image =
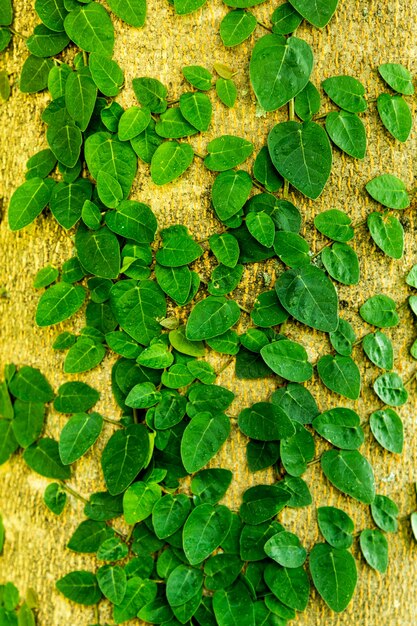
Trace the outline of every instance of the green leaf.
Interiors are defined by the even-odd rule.
[[[245,139],[236,136],[228,135],[223,135],[211,141],[207,146],[207,151],[209,154],[205,157],[204,162],[205,166],[210,170],[220,172],[231,169],[239,165],[247,159],[253,153],[253,144]]]
[[[231,483],[233,475],[230,470],[219,468],[212,468],[199,471],[192,479],[190,487],[191,491],[194,495],[194,504],[197,505],[204,503],[215,504],[222,499]]]
[[[57,581],[56,584],[57,589],[67,598],[74,602],[88,606],[96,604],[101,599],[101,593],[98,585],[96,576],[92,573],[87,571],[80,570],[71,572]]]
[[[397,532],[398,528],[398,521],[397,519],[399,511],[395,502],[388,497],[383,495],[376,495],[374,501],[371,505],[371,511],[372,517],[376,525],[382,530],[386,532]]]
[[[155,129],[156,133],[162,137],[170,139],[176,139],[193,135],[197,133],[197,129],[188,122],[182,114],[179,107],[172,107],[162,114],[161,115],[159,120],[156,124]]]
[[[310,590],[310,585],[308,577],[305,571],[302,567],[292,568],[286,568],[274,563],[267,565],[264,574],[265,582],[276,598],[288,607],[295,609],[299,611],[304,611],[308,603]]]
[[[349,285],[358,284],[360,277],[360,271],[359,260],[357,254],[348,244],[335,242],[331,247],[324,248],[321,254],[321,258],[325,268],[331,277],[343,284]]]
[[[408,103],[399,95],[380,94],[377,99],[377,107],[379,115],[383,124],[390,134],[396,139],[402,142],[406,142],[410,134],[412,128],[413,122],[412,114]]]
[[[44,90],[48,85],[48,76],[50,71],[54,66],[53,60],[49,58],[41,58],[30,55],[25,61],[22,67],[19,85],[21,93],[34,93]]]
[[[353,536],[354,524],[349,515],[342,510],[332,506],[325,506],[317,508],[317,520],[320,531],[327,542],[333,547],[337,549],[346,549],[350,548],[353,542]]]
[[[68,12],[65,8],[64,0],[35,0],[35,10],[42,22],[49,28],[54,31],[58,31],[59,32],[64,30],[64,19]]]
[[[329,135],[332,142],[344,152],[355,158],[362,159],[365,157],[367,144],[365,127],[362,121],[356,114],[343,111],[329,113],[326,118],[326,130]]]
[[[220,626],[234,626],[238,624],[241,626],[255,626],[255,621],[254,604],[246,586],[243,582],[239,581],[235,586],[226,590],[219,590],[214,594],[213,601],[213,606],[216,622]]]
[[[399,317],[396,311],[396,302],[387,296],[382,294],[378,294],[368,299],[360,308],[360,315],[368,323],[381,328],[384,328],[396,326],[399,322]]]
[[[67,121],[64,125],[54,124],[48,126],[47,133],[47,140],[50,148],[57,160],[64,165],[70,168],[75,166],[80,156],[82,141],[82,134],[79,128],[73,122]]]
[[[332,332],[336,330],[338,325],[338,297],[333,284],[323,271],[313,266],[306,266],[287,271],[281,274],[276,282],[275,289],[281,304],[295,319],[313,328],[326,332]]]
[[[168,267],[177,267],[186,265],[191,263],[201,256],[203,250],[190,236],[186,227],[181,225],[174,225],[160,231],[162,242],[162,248],[157,251],[156,255],[156,259],[159,264]]]
[[[286,531],[282,531],[273,536],[265,543],[264,548],[266,554],[280,565],[287,568],[297,568],[303,565],[307,556],[307,552],[296,535]]]
[[[404,437],[402,420],[393,409],[386,408],[372,413],[370,417],[370,428],[375,438],[381,446],[389,451],[398,454],[402,454]]]
[[[7,26],[11,24],[13,19],[13,9],[11,0],[1,0],[0,8],[1,10],[0,25],[4,25]]]
[[[360,545],[361,551],[367,563],[374,569],[382,573],[386,572],[388,565],[388,543],[386,538],[382,532],[378,529],[372,530],[366,529],[361,532],[360,537]]]
[[[193,149],[190,145],[173,141],[169,141],[163,143],[157,148],[152,157],[151,166],[151,176],[154,183],[158,185],[163,185],[173,181],[184,173],[192,163],[194,155]]]
[[[81,373],[89,370],[97,366],[104,358],[106,351],[104,346],[94,338],[86,337],[81,336],[69,350],[64,361],[64,373]]]
[[[364,99],[365,90],[361,82],[350,76],[337,76],[326,79],[322,83],[323,89],[332,101],[338,106],[346,111],[353,113],[357,113],[364,112],[367,108],[367,104],[365,98]]]
[[[273,441],[283,439],[290,437],[295,433],[295,429],[290,419],[283,409],[273,404],[266,402],[260,402],[255,404],[250,408],[244,409],[239,415],[238,421],[240,430],[247,436],[260,441]]]
[[[82,215],[83,206],[87,200],[89,203],[92,193],[92,186],[89,180],[84,179],[80,179],[72,183],[61,182],[55,185],[50,201],[50,208],[53,215],[56,220],[61,226],[67,230],[71,228],[78,222]]]
[[[311,0],[290,0],[291,5],[308,21],[315,26],[322,29],[330,20],[336,10],[338,4],[338,0],[327,0],[329,1],[320,0],[317,2],[311,2]]]
[[[43,430],[45,409],[43,402],[23,402],[17,399],[14,404],[14,418],[12,423],[13,431],[17,441],[21,447],[25,448],[37,440]]]
[[[313,371],[313,367],[308,361],[308,356],[306,351],[302,345],[296,342],[285,339],[279,341],[273,342],[265,346],[261,350],[262,357],[268,366],[278,375],[287,380],[295,382],[303,382],[311,378]]]
[[[99,132],[91,135],[86,139],[85,146],[85,157],[88,168],[93,178],[97,180],[98,174],[102,170],[114,177],[121,186],[125,198],[129,195],[137,170],[137,158],[135,153],[129,143],[119,141],[113,134],[105,132]]]
[[[265,553],[263,548],[267,540],[271,537],[284,530],[284,527],[276,521],[272,521],[253,525],[244,525],[240,534],[239,540],[240,548],[240,556],[243,561],[259,561],[265,559]]]
[[[27,160],[26,166],[27,170],[25,176],[26,180],[39,177],[40,178],[46,178],[48,175],[54,168],[56,164],[56,160],[51,150],[47,149],[42,149]]]
[[[50,438],[42,438],[27,448],[23,453],[23,457],[28,466],[37,473],[48,478],[63,480],[70,478],[71,474],[71,470],[62,464],[59,454],[58,443],[54,440]]]
[[[181,442],[181,459],[188,473],[193,473],[205,466],[208,462],[220,449],[230,434],[230,420],[225,414],[221,413],[212,414],[207,412],[201,412],[196,415],[187,426],[184,432]]]
[[[247,215],[246,222],[246,227],[253,237],[262,245],[268,248],[273,246],[275,234],[275,228],[273,220],[267,213],[261,211],[259,212],[251,212]]]
[[[289,2],[284,2],[283,4],[278,6],[271,15],[271,21],[273,25],[272,29],[274,33],[284,35],[293,33],[302,22],[302,17],[293,7]]]
[[[234,325],[239,320],[240,314],[240,310],[235,301],[228,300],[224,297],[209,296],[196,304],[192,310],[187,322],[186,329],[186,338],[192,341],[197,341],[207,339],[221,335]]]
[[[105,207],[110,208],[116,208],[123,198],[123,191],[121,186],[117,180],[110,174],[104,171],[99,171],[97,178],[97,188],[98,197]]]
[[[190,512],[191,508],[191,503],[189,498],[184,494],[178,494],[174,496],[170,494],[165,494],[162,498],[158,499],[153,508],[152,515],[152,523],[156,534],[159,539],[163,539],[172,535],[178,531],[182,527]]]
[[[258,39],[253,49],[250,64],[250,80],[256,96],[263,109],[267,111],[273,111],[281,107],[298,94],[306,85],[310,77],[313,65],[313,56],[311,48],[304,40],[294,37],[285,38],[280,35],[269,34]]]
[[[214,591],[226,588],[233,584],[241,571],[243,564],[239,557],[234,555],[224,553],[220,553],[215,555],[207,560],[204,567],[205,579],[205,584],[206,588]]]
[[[167,581],[166,590],[167,599],[171,607],[182,605],[192,599],[203,585],[203,574],[201,570],[184,565],[178,565],[170,574]]]
[[[373,179],[366,184],[366,189],[372,198],[384,206],[389,208],[401,210],[410,206],[410,199],[405,186],[404,182],[395,176],[390,174],[384,174]]]
[[[306,388],[299,384],[295,383],[291,383],[283,387],[277,389],[271,396],[271,402],[276,405],[282,408],[287,415],[291,416],[291,420],[304,424],[311,423],[314,418],[319,414],[318,408],[315,400],[311,393]]]
[[[392,342],[385,334],[379,331],[364,336],[362,343],[363,348],[365,353],[373,363],[382,369],[391,370],[393,367],[394,356]]]
[[[46,206],[49,202],[54,185],[50,179],[44,180],[38,176],[26,181],[15,190],[11,198],[10,202],[8,215],[9,227],[12,231],[20,230],[34,221]]]
[[[106,225],[115,233],[138,243],[151,243],[154,239],[157,228],[157,222],[155,217],[148,205],[132,200],[124,200],[118,206],[116,211],[106,213]]]
[[[93,3],[73,9],[66,17],[64,21],[64,25],[66,33],[74,43],[82,49],[89,52],[95,52],[106,55],[111,56],[113,52],[114,40],[114,31],[112,22],[109,15],[103,6],[96,3]]]
[[[159,80],[152,78],[142,77],[133,79],[132,84],[136,97],[142,106],[149,108],[154,113],[163,113],[167,108],[167,102],[166,98],[167,94],[167,89]]]
[[[284,231],[279,231],[275,233],[274,245],[274,249],[277,255],[282,261],[286,265],[290,267],[299,267],[310,264],[311,259],[309,246],[306,240],[296,233]]]
[[[66,465],[73,463],[81,457],[94,444],[101,432],[103,423],[103,418],[97,413],[77,413],[67,422],[61,432],[59,444],[59,452],[62,462]]]
[[[400,222],[396,217],[389,215],[383,215],[376,212],[368,214],[367,224],[373,240],[378,247],[387,255],[392,258],[397,259],[401,258],[403,254],[404,244],[404,231]]]
[[[42,24],[35,26],[33,33],[26,41],[27,49],[28,47],[30,53],[37,57],[50,57],[58,54],[69,44],[69,39],[65,33],[61,32],[55,32]]]
[[[213,184],[211,193],[213,206],[219,219],[225,221],[232,217],[241,210],[248,198],[252,188],[252,181],[248,173],[242,170],[235,171],[225,171],[220,173],[215,179]]]
[[[400,64],[392,63],[387,63],[379,66],[378,71],[383,79],[393,90],[405,95],[410,95],[414,94],[413,78],[411,72],[406,68]]]
[[[179,106],[181,113],[187,122],[202,132],[207,130],[210,125],[212,113],[212,107],[211,102],[207,95],[197,92],[188,92],[180,95]]]
[[[329,607],[336,612],[340,612],[344,611],[350,602],[354,593],[357,581],[357,571],[355,561],[353,557],[347,550],[334,548],[326,544],[316,544],[310,553],[309,562],[310,570],[314,585],[321,596]]]
[[[237,95],[237,89],[233,80],[220,77],[215,83],[216,93],[219,98],[224,105],[232,109],[236,101]]]
[[[280,451],[281,461],[286,471],[291,475],[297,477],[304,473],[307,469],[308,463],[314,458],[315,450],[315,446],[314,439],[310,432],[299,423],[293,422],[296,430],[295,434],[288,438],[280,442]]]
[[[255,29],[257,24],[257,20],[251,12],[239,9],[227,13],[220,24],[220,36],[224,45],[228,47],[232,47],[238,45],[247,39]]]
[[[78,526],[68,542],[67,547],[75,552],[82,553],[92,553],[96,552],[104,540],[114,535],[105,523],[91,520],[84,520]]]
[[[45,490],[43,499],[46,506],[56,515],[60,515],[65,507],[67,500],[67,495],[59,483],[51,483]]]
[[[9,390],[14,397],[25,402],[38,402],[45,403],[49,402],[53,399],[54,395],[53,389],[39,369],[28,366],[22,366],[9,382]]]
[[[136,408],[148,408],[158,403],[161,399],[161,393],[157,391],[155,385],[150,382],[143,382],[134,386],[130,391],[126,399],[126,405]]]
[[[263,146],[256,157],[253,167],[253,174],[257,181],[263,185],[267,191],[274,193],[280,189],[283,184],[283,180],[276,171],[271,160],[267,146]]]
[[[214,550],[220,546],[230,529],[232,519],[230,510],[225,506],[216,506],[206,503],[198,506],[191,512],[184,526],[183,533],[183,549],[188,560],[191,565],[196,565],[200,563],[210,555]]]
[[[386,404],[393,406],[400,406],[406,403],[408,398],[408,393],[403,384],[401,376],[394,372],[389,372],[378,377],[375,381],[373,386],[376,394]]]
[[[147,518],[152,512],[154,506],[161,496],[161,487],[155,483],[149,482],[136,482],[128,488],[124,494],[123,499],[123,510],[126,523],[133,524],[140,522]]]
[[[65,103],[67,110],[71,117],[79,127],[81,131],[85,131],[89,123],[94,110],[97,96],[97,88],[91,77],[91,74],[88,68],[84,68],[76,72],[72,72],[67,78],[65,86]]]
[[[196,65],[192,66],[186,66],[182,68],[182,72],[187,81],[198,90],[206,91],[210,89],[212,85],[212,74],[205,68],[201,66]]]
[[[115,317],[121,328],[142,345],[148,345],[152,339],[158,336],[161,331],[161,327],[157,319],[163,319],[166,315],[166,302],[162,291],[155,282],[148,280],[143,280],[139,283],[132,280],[120,281],[113,286],[110,293],[110,304]]]
[[[277,124],[270,132],[268,136],[268,146],[271,158],[274,165],[283,178],[288,180],[296,189],[308,197],[314,199],[320,196],[326,184],[330,174],[332,163],[332,156],[331,147],[326,133],[322,127],[313,122],[307,122],[303,124],[291,121]]]
[[[146,0],[128,0],[128,3],[124,0],[108,0],[108,3],[113,13],[118,17],[128,24],[135,27],[141,27],[144,25],[146,16]]]
[[[336,352],[343,356],[351,356],[356,340],[356,336],[353,330],[351,325],[346,321],[340,318],[339,323],[337,330],[329,334],[329,338],[332,345]]]
[[[336,488],[365,504],[371,504],[375,496],[375,488],[373,471],[371,466],[367,460],[357,451],[343,450],[331,450],[323,453],[321,460],[321,466],[325,475]]]
[[[292,496],[283,488],[278,484],[273,485],[259,485],[251,487],[244,492],[242,498],[242,503],[239,510],[240,516],[245,523],[253,525],[258,525],[275,517],[286,505]]]
[[[117,62],[105,55],[98,52],[92,52],[89,57],[89,68],[91,72],[91,76],[98,89],[104,96],[111,97],[117,96],[124,82],[124,73]]]
[[[361,377],[360,372],[355,362],[349,357],[338,355],[333,356],[329,355],[325,355],[318,360],[317,367],[318,373],[322,382],[332,391],[350,399],[355,400],[359,398],[361,386]]]
[[[228,233],[223,233],[219,235],[217,234],[210,236],[209,240],[210,248],[219,263],[231,268],[235,267],[239,258],[239,245],[235,237]]]
[[[344,449],[352,450],[360,447],[364,441],[364,432],[360,425],[360,419],[358,414],[352,410],[347,408],[337,407],[324,412],[313,420],[313,427],[320,435],[329,441],[335,446]]]
[[[320,94],[312,82],[309,81],[304,88],[295,98],[294,105],[297,116],[303,121],[310,121],[314,115],[318,113],[321,105],[321,99]],[[274,31],[275,26],[273,28]]]
[[[354,230],[351,225],[352,221],[348,215],[342,211],[337,209],[331,209],[319,213],[314,219],[314,224],[317,229],[320,232],[331,239],[340,242],[346,242],[352,239],[354,235]]]
[[[117,495],[126,489],[144,466],[147,461],[150,447],[149,436],[146,427],[141,424],[132,424],[125,429],[116,431],[110,438],[103,451],[101,462],[105,481],[108,489],[111,495]]]
[[[116,605],[120,605],[123,600],[126,590],[127,581],[125,572],[123,568],[117,565],[114,566],[110,565],[104,565],[98,569],[96,576],[97,576],[97,581],[100,589],[103,594],[108,600]]]
[[[81,225],[77,231],[75,239],[75,244],[78,257],[82,265],[88,273],[105,278],[117,278],[120,271],[120,246],[117,238],[108,228],[103,227],[96,231],[91,231]]]
[[[151,119],[151,114],[150,109],[133,106],[128,109],[121,115],[118,126],[118,136],[121,141],[127,141],[136,137],[146,129]]]
[[[288,314],[281,306],[275,291],[271,290],[259,294],[254,303],[254,307],[251,313],[251,318],[255,325],[266,328],[280,324],[288,318]]]
[[[153,601],[157,594],[157,584],[150,580],[143,579],[138,576],[134,576],[127,581],[125,596],[119,605],[114,606],[113,613],[113,617],[116,625],[134,618],[137,616],[139,610],[148,603]]]
[[[86,294],[85,289],[81,286],[74,286],[64,282],[59,282],[46,290],[39,301],[36,313],[36,321],[37,325],[43,327],[59,323],[67,319],[77,312],[83,304]]]
[[[5,419],[0,421],[0,465],[6,462],[14,452],[18,449],[19,445],[17,440],[14,434],[13,428],[13,424],[12,420]]]

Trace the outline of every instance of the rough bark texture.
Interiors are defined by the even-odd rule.
[[[59,331],[81,326],[82,318],[53,330],[34,327],[34,314],[38,296],[31,285],[35,273],[48,262],[58,266],[72,254],[71,233],[65,234],[47,214],[19,233],[8,232],[6,213],[10,196],[23,179],[27,158],[46,145],[44,127],[39,117],[49,98],[46,93],[26,96],[18,90],[18,73],[27,54],[23,40],[16,36],[0,62],[12,75],[12,98],[0,108],[0,251],[0,286],[8,292],[0,301],[0,367],[9,362],[38,366],[56,388],[67,379],[62,372],[62,355],[51,350],[51,340]],[[235,69],[239,95],[235,109],[227,110],[213,95],[214,113],[211,130],[192,142],[200,153],[210,139],[222,134],[238,134],[254,141],[257,150],[263,145],[268,131],[276,121],[286,119],[286,110],[258,117],[246,72],[253,38],[234,49],[223,48],[217,31],[226,7],[218,0],[209,0],[203,9],[187,17],[176,16],[166,0],[150,3],[146,27],[139,31],[116,20],[115,57],[126,72],[126,87],[118,99],[124,107],[135,103],[131,82],[135,76],[156,76],[168,86],[171,97],[176,97],[187,88],[182,79],[181,66],[199,63],[211,69],[213,62],[223,62]],[[40,593],[39,626],[81,626],[94,622],[92,609],[72,605],[54,590],[55,579],[73,569],[94,567],[93,558],[72,553],[64,549],[68,538],[82,518],[82,504],[72,500],[58,519],[43,506],[42,493],[48,482],[30,471],[18,455],[0,469],[0,507],[8,535],[0,563],[0,581],[13,580],[23,593],[29,585]],[[331,24],[321,31],[302,25],[298,33],[312,44],[316,57],[313,81],[317,84],[330,75],[351,74],[363,81],[371,100],[385,89],[375,70],[381,62],[402,62],[416,74],[415,46],[417,1],[343,0]],[[359,584],[353,601],[345,614],[333,615],[315,593],[306,612],[295,621],[300,626],[347,626],[355,623],[370,626],[411,626],[417,611],[416,545],[412,540],[408,522],[401,522],[398,534],[389,537],[391,563],[385,577],[368,568],[358,554]],[[347,211],[356,223],[364,219],[375,205],[364,191],[364,184],[379,173],[390,172],[402,177],[410,189],[414,184],[413,160],[417,146],[416,130],[404,146],[386,134],[371,102],[369,111],[363,115],[369,139],[368,155],[362,163],[335,152],[333,173],[323,195],[314,203],[293,195],[304,216],[303,231],[315,251],[324,244],[312,226],[314,214],[336,206]],[[402,219],[406,234],[406,253],[401,261],[390,260],[374,247],[365,228],[359,228],[353,244],[361,259],[362,274],[359,286],[339,288],[343,317],[352,322],[360,337],[367,330],[358,315],[358,308],[371,294],[386,293],[402,304],[409,292],[403,279],[417,258],[415,211],[409,210]],[[148,167],[140,163],[132,197],[151,204],[162,226],[184,222],[199,239],[218,229],[209,201],[212,178],[198,159],[181,180],[159,189],[149,180]],[[399,411],[404,421],[406,445],[401,457],[383,451],[369,436],[363,450],[375,468],[378,493],[388,494],[399,504],[401,517],[417,507],[412,483],[416,480],[415,386],[408,404]],[[323,477],[318,463],[304,475],[314,495],[314,505],[303,511],[289,510],[281,516],[290,529],[297,529],[309,548],[319,538],[314,507],[326,504],[340,506],[354,518],[358,530],[372,523],[367,508],[336,492]],[[243,488],[273,478],[268,472],[249,475],[245,464],[245,439],[235,430],[214,464],[232,468],[235,473],[227,503],[237,508]],[[85,495],[103,487],[98,453],[112,431],[108,423],[100,443],[76,465],[72,485]],[[407,379],[415,367],[408,353],[415,331],[412,315],[403,307],[400,326],[388,331],[396,350],[395,370]],[[238,393],[231,412],[236,415],[243,406],[264,398],[276,387],[273,379],[245,383],[233,379],[231,366],[222,373],[220,382]],[[100,410],[109,417],[118,414],[110,393],[111,357],[107,357],[102,366],[81,378],[101,390]],[[363,390],[360,400],[350,404],[365,420],[379,404],[370,387],[378,371],[364,359],[360,346],[354,352],[364,371]],[[256,294],[264,287],[263,270],[274,276],[274,263],[259,265],[246,269],[240,296],[242,304],[250,307]],[[329,349],[322,335],[288,323],[288,336],[303,340],[312,360]],[[14,29],[28,36],[36,19],[31,2],[16,0]],[[345,402],[322,387],[315,378],[310,385],[322,410]],[[65,419],[52,411],[48,417],[47,434],[57,437]],[[268,2],[254,10],[265,21],[276,4]],[[111,619],[104,604],[101,619]],[[332,106],[325,102],[323,111]]]

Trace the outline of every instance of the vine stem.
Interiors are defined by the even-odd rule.
[[[258,25],[259,25],[266,30],[272,33],[273,32],[271,27],[270,27],[260,20],[257,20]]]
[[[117,420],[116,420],[106,417],[103,416],[103,420],[114,425],[121,427],[124,426]]]
[[[229,359],[228,359],[226,363],[216,372],[216,376],[218,376],[233,362],[234,358],[234,356],[233,356]]]
[[[11,27],[9,25],[8,29],[12,34],[17,36],[23,39],[23,40],[27,40],[28,37],[19,32],[15,30]]]
[[[99,605],[97,604],[95,604],[94,607],[94,618],[97,626],[98,625],[100,624],[99,608]]]
[[[59,483],[64,490],[78,500],[83,503],[87,505],[88,501],[86,498],[76,491],[66,483],[63,481],[59,481]]]

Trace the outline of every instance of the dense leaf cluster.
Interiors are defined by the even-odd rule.
[[[53,481],[44,492],[45,505],[58,516],[65,508],[73,465],[96,443],[107,420],[116,427],[104,447],[100,462],[107,491],[93,493],[84,503],[85,518],[68,541],[69,550],[97,555],[98,571],[72,571],[57,581],[58,590],[74,602],[94,606],[104,597],[112,603],[115,624],[137,617],[149,623],[253,626],[285,623],[307,607],[311,581],[331,610],[343,611],[352,598],[358,578],[352,551],[354,523],[343,510],[330,506],[317,509],[317,521],[324,540],[307,552],[301,539],[276,520],[283,508],[311,506],[313,497],[302,476],[316,457],[316,433],[326,442],[319,461],[324,475],[337,489],[369,507],[376,527],[361,531],[358,544],[369,566],[385,573],[388,561],[387,533],[397,531],[398,506],[385,495],[377,494],[372,466],[359,450],[365,439],[364,424],[357,412],[343,404],[322,412],[305,384],[316,372],[323,385],[336,394],[353,401],[361,396],[361,371],[351,354],[360,342],[365,356],[382,372],[374,382],[374,391],[384,405],[370,415],[369,426],[377,443],[397,455],[403,448],[403,424],[395,409],[408,401],[406,384],[395,370],[393,344],[383,329],[397,326],[400,319],[397,304],[385,294],[376,294],[360,304],[360,317],[372,328],[358,340],[350,323],[340,316],[336,284],[355,285],[360,281],[360,261],[351,242],[358,228],[344,211],[332,208],[317,215],[313,224],[328,242],[314,255],[303,235],[300,210],[287,198],[289,185],[313,200],[321,194],[332,171],[332,144],[352,158],[364,159],[367,143],[365,127],[359,115],[367,110],[364,86],[353,76],[327,77],[321,87],[336,109],[320,114],[322,95],[310,80],[314,60],[311,46],[293,34],[303,19],[320,28],[329,23],[338,3],[293,0],[278,7],[271,16],[272,33],[257,39],[252,51],[249,72],[252,87],[262,111],[273,111],[289,103],[289,120],[275,124],[249,170],[242,165],[253,155],[254,145],[243,137],[225,134],[207,143],[205,155],[195,154],[190,137],[207,130],[211,124],[213,74],[200,65],[181,69],[188,86],[176,102],[168,98],[168,90],[157,78],[139,77],[132,80],[137,103],[125,110],[114,100],[124,83],[123,71],[112,57],[115,28],[103,4],[73,0],[37,0],[34,7],[41,21],[26,42],[30,53],[21,70],[20,89],[28,94],[48,88],[52,99],[42,115],[49,147],[28,159],[26,180],[13,194],[9,208],[9,226],[15,232],[29,225],[47,208],[62,228],[74,231],[75,254],[60,269],[47,265],[35,275],[34,288],[42,290],[35,318],[40,328],[62,323],[85,307],[85,324],[77,334],[66,331],[58,334],[52,347],[65,353],[64,373],[80,374],[98,366],[109,352],[117,357],[112,369],[112,388],[123,417],[114,421],[93,411],[100,394],[82,381],[65,382],[56,395],[40,371],[32,367],[7,366],[0,392],[0,464],[21,447],[28,467]],[[189,169],[196,155],[213,175],[211,202],[222,229],[198,243],[184,225],[173,224],[161,231],[150,207],[130,197],[139,159],[150,166],[150,176],[157,186],[171,183]],[[388,257],[401,258],[404,246],[403,228],[395,213],[410,207],[410,195],[402,181],[392,174],[381,174],[365,186],[375,204],[366,221],[373,241]],[[220,504],[232,480],[232,472],[211,462],[228,439],[234,422],[247,439],[247,465],[252,472],[274,467],[279,479],[245,489],[238,512]],[[229,412],[235,394],[216,383],[217,372],[204,358],[208,349],[232,357],[238,379],[274,376],[278,387],[271,397],[244,409],[234,419]],[[404,66],[386,63],[378,71],[395,95],[381,94],[376,105],[383,124],[396,140],[405,141],[411,129],[409,106],[402,95],[413,95],[411,76]],[[277,281],[256,295],[250,312],[233,297],[248,265],[273,258],[277,261]],[[219,26],[224,45],[236,46],[253,34],[258,22],[248,9],[259,0],[227,0],[231,10]],[[313,363],[303,345],[284,333],[288,318],[326,334],[333,349]],[[111,11],[132,26],[143,26],[147,9],[143,0],[108,0]],[[215,93],[226,106],[233,106],[238,96],[231,69],[216,63]],[[46,404],[53,402],[54,410],[69,417],[57,441],[43,435]],[[205,4],[200,0],[173,0],[175,12],[185,15]],[[79,48],[72,65],[55,58],[71,41]],[[199,261],[205,252],[212,267],[207,281]],[[406,278],[410,286],[417,287],[415,267]],[[118,517],[131,527],[127,535],[118,522]],[[417,313],[416,296],[410,296],[410,307]]]

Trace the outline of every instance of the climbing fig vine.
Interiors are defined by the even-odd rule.
[[[66,545],[71,551],[96,555],[89,570],[69,571],[64,562],[55,588],[72,602],[94,607],[97,624],[101,599],[110,601],[115,625],[136,618],[154,624],[232,625],[285,624],[308,606],[312,585],[333,612],[347,609],[357,584],[356,544],[370,567],[384,574],[388,565],[388,539],[402,521],[395,501],[378,492],[372,463],[359,451],[367,437],[392,454],[402,454],[404,438],[399,408],[407,402],[415,371],[407,381],[394,369],[395,348],[386,330],[398,325],[407,305],[417,316],[417,295],[400,304],[381,292],[359,302],[360,336],[341,312],[337,287],[361,282],[361,260],[351,243],[360,229],[367,229],[374,254],[400,259],[405,249],[401,215],[413,207],[415,190],[392,171],[381,173],[365,184],[372,208],[364,222],[353,223],[347,211],[330,207],[314,217],[314,227],[326,243],[316,252],[302,235],[303,213],[289,198],[318,199],[331,177],[333,153],[342,151],[349,159],[365,159],[369,142],[362,116],[369,104],[360,76],[325,76],[319,86],[310,81],[317,51],[295,33],[304,19],[312,29],[325,27],[337,9],[337,1],[290,0],[274,8],[269,25],[259,21],[249,9],[260,0],[224,0],[231,9],[218,26],[223,45],[232,48],[253,37],[247,79],[269,132],[265,145],[256,146],[243,136],[224,134],[208,142],[202,155],[195,150],[192,138],[210,129],[216,101],[231,109],[239,96],[232,69],[216,62],[211,69],[196,64],[174,69],[184,77],[184,92],[176,98],[157,77],[139,76],[132,81],[136,102],[124,110],[116,99],[124,85],[124,71],[112,56],[115,38],[111,13],[134,27],[146,26],[146,1],[35,0],[35,10],[40,22],[26,41],[28,53],[19,77],[20,91],[29,94],[48,89],[51,99],[42,114],[48,146],[28,159],[25,181],[13,193],[8,209],[9,229],[19,232],[44,213],[73,237],[74,255],[57,268],[49,264],[36,274],[33,285],[39,294],[35,322],[40,328],[58,325],[85,310],[85,323],[77,333],[68,329],[56,335],[52,348],[62,354],[63,373],[79,375],[99,366],[109,352],[114,356],[110,383],[121,414],[116,420],[94,410],[101,391],[73,378],[54,390],[36,367],[7,365],[0,389],[0,464],[20,449],[29,468],[52,481],[44,492],[45,507],[60,516],[70,497],[83,501],[85,515]],[[181,177],[197,158],[206,168],[216,226],[207,238],[198,242],[185,225],[174,223],[160,230],[152,207],[130,196],[140,159],[155,185],[181,184]],[[282,509],[314,506],[305,471],[317,461],[325,482],[370,510],[373,527],[356,530],[352,518],[340,508],[321,505],[315,513],[321,540],[307,551],[303,536],[289,531],[279,519]],[[412,76],[405,66],[388,62],[377,69],[386,86],[371,110],[392,142],[408,140],[412,124],[410,105],[414,92]],[[246,437],[246,462],[251,473],[273,467],[274,482],[247,487],[237,511],[221,503],[233,479],[232,471],[218,466],[216,456],[236,428]],[[85,496],[75,491],[70,482],[79,459],[101,438],[105,421],[113,427],[100,459],[106,490]],[[220,373],[232,366],[238,380],[272,378],[276,390],[233,416],[230,408],[236,394],[216,382]],[[352,409],[364,386],[361,362],[367,360],[379,370],[372,386],[380,405],[368,417]],[[238,289],[247,268],[274,258],[276,271],[254,282],[250,305],[241,301]],[[315,376],[332,394],[335,405],[324,412],[305,384]],[[9,45],[13,14],[10,0],[0,0],[0,46]],[[49,407],[68,417],[57,441],[44,433]],[[16,624],[15,606],[6,587],[0,587],[0,623]],[[315,329],[320,355],[314,362],[303,342],[303,327]],[[176,14],[185,15],[203,6],[205,0],[169,0]],[[405,278],[410,289],[417,289],[416,265]],[[0,73],[0,95],[6,100],[11,86]],[[277,124],[269,113],[282,108],[289,115]],[[298,341],[286,329],[291,319],[298,324]],[[216,370],[205,357],[213,351],[218,355]],[[363,355],[354,360],[354,348],[360,345]],[[410,518],[416,535],[416,513]]]

